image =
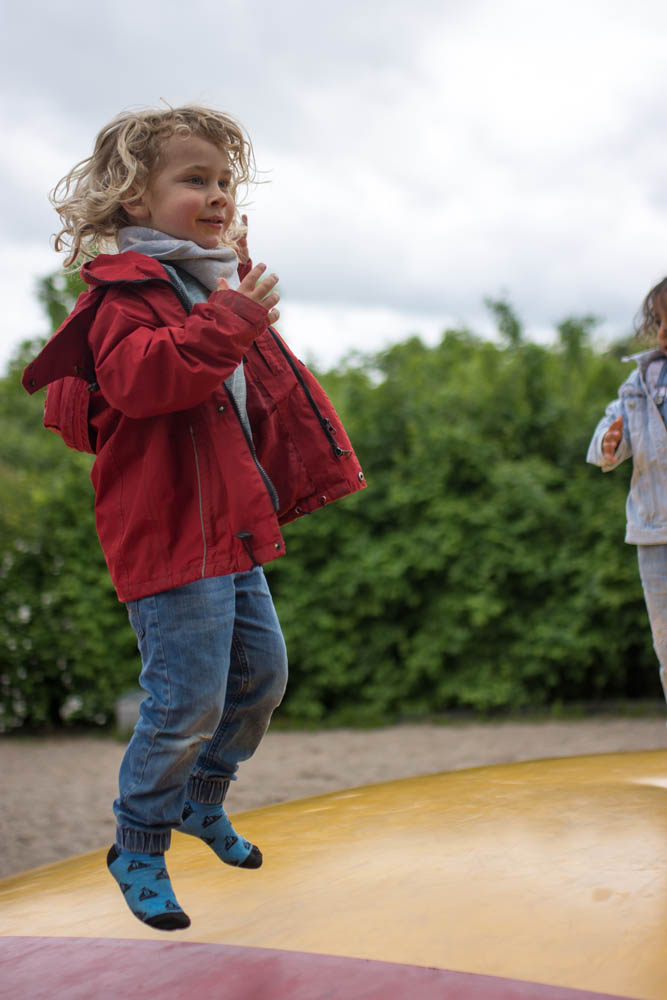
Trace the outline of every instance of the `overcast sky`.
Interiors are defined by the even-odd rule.
[[[567,315],[593,313],[602,318],[601,338],[625,333],[646,290],[667,273],[667,135],[664,128],[667,87],[667,6],[660,0],[400,0],[284,0],[271,4],[254,0],[116,0],[111,4],[64,0],[53,6],[26,0],[5,10],[0,70],[2,208],[0,366],[24,338],[48,332],[34,293],[36,280],[61,266],[50,242],[58,221],[47,194],[74,163],[90,153],[95,134],[111,117],[127,107],[198,101],[229,111],[244,122],[254,142],[257,162],[269,182],[254,190],[249,208],[251,253],[281,276],[282,333],[303,357],[330,366],[351,348],[374,350],[417,331],[431,344],[447,325],[466,323],[483,334],[491,330],[483,299],[506,294],[533,337],[542,339]]]

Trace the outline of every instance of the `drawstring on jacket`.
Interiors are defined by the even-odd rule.
[[[251,541],[252,536],[252,532],[246,531],[241,531],[236,533],[236,537],[240,539],[246,552],[252,561],[253,568],[259,565],[255,557]]]

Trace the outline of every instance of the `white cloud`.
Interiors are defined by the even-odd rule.
[[[48,322],[36,297],[38,276],[48,274],[52,268],[52,252],[39,246],[29,245],[23,247],[21,253],[16,253],[13,248],[0,247],[0,270],[3,288],[2,321],[3,340],[0,344],[4,348],[2,360],[6,362],[12,352],[12,347],[17,347],[22,341],[46,335],[48,331]],[[30,267],[26,267],[26,260],[30,261]]]
[[[568,0],[537,4],[528,0],[475,0],[463,3],[340,0],[335,6],[290,0],[272,7],[256,2],[192,0],[187,9],[172,0],[118,3],[97,11],[94,27],[81,0],[67,0],[55,10],[27,3],[8,12],[7,37],[13,41],[0,64],[5,96],[0,115],[5,142],[0,150],[0,170],[5,241],[0,293],[8,304],[0,330],[0,364],[18,341],[34,332],[37,311],[32,294],[33,278],[58,266],[47,245],[57,222],[46,195],[69,165],[88,153],[95,133],[113,114],[130,105],[202,100],[238,114],[252,132],[260,167],[270,170],[271,183],[255,190],[250,211],[253,253],[281,275],[283,328],[288,340],[314,337],[299,352],[316,356],[326,329],[327,359],[337,344],[367,348],[421,329],[427,339],[450,322],[483,323],[483,296],[507,293],[530,330],[541,331],[568,314],[591,312],[608,318],[609,331],[626,329],[645,290],[667,270],[662,254],[667,226],[667,148],[660,129],[667,88],[667,9],[656,0]],[[31,60],[23,57],[29,39]]]
[[[331,306],[327,307],[300,302],[289,302],[282,310],[281,319],[277,327],[300,359],[306,363],[314,363],[321,369],[333,368],[348,355],[356,353],[374,353],[385,349],[397,341],[416,334],[426,343],[434,344],[439,340],[446,326],[459,325],[454,317],[448,317],[441,321],[428,314],[406,313],[377,307]]]

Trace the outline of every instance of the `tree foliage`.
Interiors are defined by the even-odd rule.
[[[42,428],[43,393],[29,397],[20,384],[23,368],[41,347],[43,340],[23,344],[0,383],[0,416],[3,432],[0,448],[0,731],[23,726],[56,726],[80,721],[102,725],[112,721],[115,696],[137,680],[133,651],[136,644],[123,608],[115,597],[95,531],[92,488],[89,478],[91,458],[68,450],[57,436]],[[71,307],[81,286],[78,277],[73,275],[42,283],[40,294],[55,325]]]
[[[327,511],[325,516],[295,525],[288,540],[288,558],[270,570],[271,583],[290,645],[293,667],[289,710],[316,720],[343,709],[353,716],[433,713],[463,706],[480,712],[561,704],[579,700],[658,695],[657,675],[633,547],[623,545],[624,504],[630,467],[606,476],[583,462],[592,430],[628,370],[617,361],[593,352],[589,342],[592,320],[571,318],[560,326],[560,345],[551,349],[522,341],[519,324],[504,311],[508,346],[485,342],[464,331],[447,331],[438,347],[427,348],[417,338],[393,347],[357,368],[323,376],[343,415],[366,471],[370,491]]]
[[[570,317],[558,325],[555,347],[528,342],[508,302],[488,302],[502,335],[498,343],[482,340],[465,330],[449,330],[434,348],[413,337],[376,355],[352,357],[338,369],[319,374],[349,431],[366,473],[369,489],[286,528],[287,556],[266,568],[290,652],[291,681],[282,713],[298,720],[360,721],[465,708],[480,712],[559,705],[581,700],[659,696],[657,669],[632,546],[623,545],[624,508],[630,465],[605,476],[584,461],[592,430],[628,370],[612,352],[602,355],[591,347],[592,316]],[[41,398],[27,396],[19,385],[20,371],[39,345],[28,344],[18,354],[0,388],[4,433],[0,451],[0,601],[0,726],[109,722],[117,694],[137,679],[135,638],[115,597],[94,531],[88,457],[75,454],[41,427]],[[71,308],[76,286],[45,282],[41,295],[54,324]]]

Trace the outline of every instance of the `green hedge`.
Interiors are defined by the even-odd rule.
[[[435,713],[463,707],[479,712],[526,709],[580,701],[661,695],[633,547],[623,545],[624,507],[630,464],[607,477],[584,461],[591,432],[627,370],[614,359],[597,355],[587,344],[588,321],[568,321],[555,350],[521,342],[499,347],[462,332],[450,332],[432,350],[414,339],[368,361],[361,368],[323,377],[349,428],[367,473],[370,490],[291,528],[287,558],[268,571],[289,645],[293,671],[286,711],[318,722],[332,713],[354,718]]]
[[[291,681],[281,716],[310,722],[371,720],[460,709],[477,711],[533,709],[588,700],[658,698],[660,690],[633,547],[623,544],[624,506],[631,465],[605,476],[584,461],[591,431],[628,370],[612,353],[602,356],[590,346],[591,318],[562,322],[555,348],[524,342],[520,325],[506,303],[490,302],[502,337],[499,343],[486,342],[465,331],[448,331],[435,348],[414,337],[372,357],[358,356],[320,377],[341,413],[366,471],[369,489],[286,528],[288,556],[266,568],[291,655]],[[0,729],[111,723],[116,695],[136,683],[138,663],[134,636],[112,589],[94,531],[88,457],[72,453],[41,427],[42,396],[28,397],[19,385],[20,371],[39,345],[24,345],[1,383],[0,512]],[[69,308],[79,287],[74,280],[44,283],[41,295],[55,324]]]

